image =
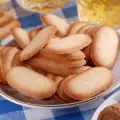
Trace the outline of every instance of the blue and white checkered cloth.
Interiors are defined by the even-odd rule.
[[[29,108],[22,106],[20,106],[10,102],[7,100],[1,97],[0,98],[0,120],[90,120],[97,107],[108,97],[105,97],[87,104],[81,105],[71,108],[52,109],[46,108]],[[26,29],[30,29],[36,27],[37,27],[43,23],[40,20],[39,14],[37,13],[32,13],[24,10],[17,4],[16,0],[10,0],[13,2],[9,4],[8,3],[8,8],[13,8],[9,11],[22,23],[22,27]],[[77,11],[76,7],[75,0],[73,0],[71,5],[68,6],[64,8],[56,10],[54,13],[63,17],[71,21],[77,20]]]

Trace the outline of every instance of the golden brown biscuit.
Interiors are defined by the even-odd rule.
[[[94,63],[93,64],[91,57],[90,59],[91,46],[90,44],[89,46],[88,46],[84,49],[83,50],[84,53],[86,57],[85,58],[85,59],[87,63],[87,65],[91,66],[95,66]]]
[[[67,95],[74,99],[79,100],[85,100],[90,98],[96,95],[105,90],[113,83],[114,79],[112,72],[108,69],[107,68],[99,67],[95,67],[93,68],[92,68],[84,72],[83,72],[72,79],[66,82],[65,81],[64,91]]]
[[[66,62],[66,65],[70,67],[80,67],[85,65],[86,64],[86,60],[85,59],[81,59],[79,60],[75,60],[68,62]]]
[[[67,77],[59,83],[57,90],[57,92],[58,96],[59,96],[64,100],[68,102],[71,102],[75,101],[75,100],[71,98],[67,95],[64,93],[64,89],[65,85],[64,87],[65,83],[66,82],[71,79],[75,77],[75,75],[71,75]]]
[[[92,38],[93,38],[93,35],[97,28],[96,26],[92,26],[92,27],[84,31],[86,32],[83,32]]]
[[[79,67],[73,68],[73,74],[79,74],[87,70],[91,69],[91,67],[89,66],[83,66]]]
[[[59,84],[63,79],[64,81],[64,77],[63,76],[59,76],[57,75],[53,77],[53,79],[57,86],[58,84],[59,86]]]
[[[37,98],[42,99],[50,97],[55,93],[57,89],[56,85],[53,81],[42,75],[30,69],[23,67],[15,67],[11,69],[7,74],[6,79],[9,85],[16,89],[17,90],[24,95],[28,96],[29,97]],[[18,77],[19,76],[21,77]]]
[[[3,46],[5,47],[1,50],[0,55],[0,72],[3,79],[3,82],[6,83],[6,81],[4,79],[5,79],[5,75],[3,69],[2,65],[3,67],[3,58],[7,50],[8,50],[12,47],[7,46]]]
[[[68,54],[79,51],[80,50],[86,47],[91,44],[92,41],[90,37],[84,34],[74,34],[76,35],[71,35],[62,39],[63,40],[57,40],[47,45],[45,48],[46,51],[57,54]]]
[[[65,76],[71,73],[71,72],[68,66],[65,66],[64,64],[56,62],[56,61],[49,59],[45,57],[41,57],[37,58],[33,58],[29,60],[29,64],[34,67],[37,68],[39,68],[52,73]]]
[[[30,59],[32,57],[35,55],[48,44],[49,41],[56,32],[57,31],[56,27],[52,26],[47,26],[49,27],[46,27],[39,32],[30,43],[21,53],[20,55],[20,59],[21,61]]]
[[[44,28],[45,27],[39,27],[41,28],[34,29],[29,32],[29,37],[31,41],[35,36],[36,36],[38,32]]]
[[[18,66],[24,66],[26,64],[24,62],[20,61],[19,57],[21,52],[22,51],[18,50],[13,58],[12,65],[13,67]]]
[[[3,77],[5,80],[6,76],[6,73],[12,68],[12,64],[14,56],[15,56],[18,51],[18,49],[14,47],[10,47],[12,48],[8,48],[3,55],[2,65],[1,68],[1,72],[3,73]]]
[[[57,27],[58,31],[57,35],[60,37],[64,37],[67,33],[67,31],[69,27],[69,25],[64,19],[57,16],[53,14],[42,14],[40,17],[40,18],[44,24],[48,25],[52,25]]]
[[[53,96],[54,99],[60,102],[67,102],[63,100],[57,93],[57,91]]]
[[[55,75],[49,72],[47,72],[45,76],[49,79],[53,80],[53,79]]]
[[[1,40],[5,38],[11,34],[11,29],[15,27],[21,27],[21,23],[16,20],[12,20],[10,23],[0,28],[0,40]]]
[[[20,47],[23,49],[30,43],[30,38],[29,40],[28,32],[21,28],[15,27],[17,28],[13,28],[11,31],[14,38]]]
[[[68,30],[67,35],[72,35],[77,33],[79,29],[86,25],[86,23],[82,22],[75,22],[71,24]]]
[[[72,54],[65,55],[65,58],[71,60],[80,59],[84,59],[85,58],[85,54],[81,51],[77,51],[79,52],[70,53]]]
[[[2,53],[5,47],[4,46],[0,46],[0,83],[6,83],[3,78],[1,71],[2,62],[3,58],[3,54]]]
[[[5,26],[5,25],[10,23],[10,22],[14,20],[13,17],[5,14],[3,14],[0,18],[0,27]]]
[[[98,120],[120,120],[120,104],[115,104],[110,106],[109,106],[105,108],[104,109],[100,114],[98,118]]]
[[[50,59],[57,61],[65,61],[66,60],[64,56],[64,55],[53,54],[49,52],[44,49],[40,51],[38,55],[39,57],[43,57],[42,56],[47,58]]]
[[[87,25],[84,26],[80,29],[78,30],[77,34],[85,34],[86,31],[92,28],[93,28],[93,26]]]
[[[91,48],[90,56],[93,62],[96,66],[106,67],[107,68],[112,69],[114,65],[116,62],[118,55],[119,43],[119,39],[117,34],[115,30],[110,27],[106,26],[102,26],[98,28],[96,32],[95,34],[94,32],[94,38],[92,43]]]

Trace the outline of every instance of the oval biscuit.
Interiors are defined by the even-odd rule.
[[[57,31],[56,27],[52,26],[47,26],[49,27],[46,27],[39,32],[38,33],[26,48],[21,52],[20,56],[20,60],[22,61],[27,60],[34,56],[35,55],[48,44],[49,41],[56,32]]]
[[[90,37],[84,34],[74,34],[76,35],[71,35],[62,39],[63,40],[57,40],[47,45],[45,48],[46,51],[57,54],[67,54],[71,53],[76,52],[88,46],[92,41]]]
[[[29,97],[37,98],[42,99],[50,97],[55,93],[57,89],[56,85],[53,81],[42,75],[30,69],[23,67],[15,67],[11,69],[7,74],[6,79],[9,85],[16,89],[17,90],[24,95],[28,96]],[[19,76],[21,77],[18,77]]]
[[[28,37],[28,32],[21,28],[15,27],[17,28],[14,28],[10,31],[12,31],[12,34],[16,41],[23,50],[30,42],[29,35]]]
[[[63,19],[53,14],[42,14],[40,17],[43,23],[47,25],[52,25],[57,27],[58,31],[58,36],[63,37],[67,34],[67,31],[69,27],[69,24]]]
[[[117,34],[115,30],[110,27],[106,26],[102,26],[98,28],[96,32],[95,34],[94,32],[94,38],[91,46],[91,50],[90,55],[93,62],[96,66],[106,67],[107,68],[112,69],[116,61],[118,56],[119,44],[119,39]]]
[[[69,96],[72,98],[76,99],[77,100],[85,100],[90,98],[100,93],[110,87],[111,84],[113,83],[114,79],[112,72],[108,69],[103,67],[95,67],[93,68],[92,68],[78,75],[72,79],[68,81],[65,83],[64,92]]]

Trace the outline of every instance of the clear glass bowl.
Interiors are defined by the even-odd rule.
[[[0,84],[0,95],[12,102],[14,102],[14,103],[29,107],[45,107],[56,108],[69,107],[76,106],[78,105],[87,103],[100,98],[105,96],[109,94],[115,90],[119,87],[120,87],[120,67],[119,69],[120,63],[120,51],[119,49],[119,54],[118,59],[112,71],[114,75],[115,79],[115,80],[111,87],[110,88],[95,96],[89,99],[84,101],[72,102],[73,103],[60,102],[56,100],[53,99],[49,100],[39,100],[27,97],[21,94],[17,91],[8,85],[6,85]],[[12,40],[14,39],[11,36],[1,42],[2,45],[4,45],[11,41]]]
[[[55,10],[69,5],[69,3],[70,5],[72,0],[42,0],[42,2],[40,3],[34,3],[36,2],[32,3],[26,1],[28,0],[17,0],[17,3],[24,9],[28,11],[34,12],[38,12],[42,13],[51,11],[55,11]]]

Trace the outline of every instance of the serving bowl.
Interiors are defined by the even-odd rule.
[[[58,101],[52,98],[43,100],[31,98],[29,97],[27,97],[21,94],[10,86],[8,85],[0,84],[0,95],[5,98],[14,103],[25,106],[30,107],[45,107],[54,108],[71,107],[76,106],[78,105],[87,103],[100,98],[105,96],[109,94],[115,90],[120,86],[120,68],[119,70],[120,62],[120,51],[119,49],[119,53],[117,61],[112,71],[114,75],[115,79],[115,80],[111,87],[108,89],[93,97],[89,99],[83,101],[73,102],[69,103],[63,102]],[[2,41],[1,44],[1,45],[5,45],[12,41],[14,41],[12,36],[9,36],[9,37]],[[20,77],[19,75],[18,77]]]
[[[61,7],[57,7],[53,9],[43,10],[35,10],[27,8],[27,6],[25,6],[21,5],[20,0],[16,0],[17,4],[22,8],[27,11],[32,12],[44,13],[49,12],[56,12],[54,11],[61,9],[59,8],[64,8],[64,7],[72,5],[74,2],[75,4],[75,0],[69,0],[68,3],[67,3],[64,5],[59,6]],[[25,0],[23,0],[23,1],[24,1]]]

